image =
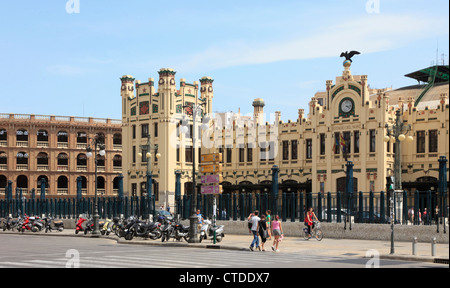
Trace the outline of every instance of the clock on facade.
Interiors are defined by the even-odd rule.
[[[353,108],[353,102],[349,99],[344,99],[341,103],[341,108],[342,112],[347,113],[349,113]]]

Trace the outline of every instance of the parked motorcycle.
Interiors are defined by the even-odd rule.
[[[17,225],[19,221],[19,219],[13,220],[13,218],[9,216],[4,220],[3,228],[2,226],[3,230],[4,231],[8,230],[14,231],[17,227]]]
[[[61,232],[64,230],[64,225],[63,221],[59,220],[60,221],[54,221],[54,218],[50,216],[43,218],[45,230],[45,233],[49,232],[48,231],[52,232],[54,230]]]
[[[77,234],[81,231],[85,231],[85,229],[82,224],[86,221],[88,220],[82,216],[80,216],[77,221],[76,223],[75,234]]]
[[[153,240],[160,238],[162,234],[160,228],[161,224],[158,222],[147,222],[141,221],[137,219],[133,219],[133,223],[130,227],[128,231],[126,231],[126,235],[125,238],[126,240],[130,240],[134,237],[142,237],[145,239],[151,238]]]
[[[101,235],[109,235],[111,233],[112,229],[112,227],[114,223],[111,219],[106,219],[101,227],[99,222],[99,224]]]
[[[137,218],[133,216],[130,216],[127,221],[125,225],[125,222],[124,225],[120,230],[118,233],[119,233],[119,237],[124,237],[126,241],[127,240],[132,240],[134,236],[134,229],[131,228],[136,224],[137,220]]]
[[[210,220],[204,220],[204,223],[201,228],[200,233],[200,237],[199,241],[202,242],[203,239],[209,239],[213,240],[214,235],[214,231],[216,235],[216,240],[217,242],[221,242],[223,237],[224,237],[224,225],[220,225],[215,227],[212,225]]]
[[[182,237],[183,239],[184,237],[185,241],[189,241],[190,237],[189,234],[189,230],[190,226],[189,225],[187,226],[183,225],[180,223],[176,223],[175,228],[175,239],[178,241],[180,241]]]
[[[31,231],[34,232],[41,232],[44,227],[44,222],[40,219],[41,218],[37,216],[35,217],[31,217],[35,219],[33,221],[32,219]]]

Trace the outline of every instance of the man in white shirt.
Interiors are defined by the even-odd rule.
[[[261,250],[261,248],[259,246],[259,240],[258,233],[259,225],[260,217],[258,217],[259,212],[257,209],[252,216],[251,214],[248,219],[251,220],[252,224],[251,231],[253,234],[253,240],[249,248],[250,248],[251,251],[254,251],[253,247],[254,247],[256,243],[256,250],[257,248],[260,252]]]

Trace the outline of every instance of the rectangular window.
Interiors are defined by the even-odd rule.
[[[325,134],[321,133],[323,134],[320,134],[320,155],[325,155]]]
[[[438,130],[430,130],[429,133],[429,151],[430,153],[434,153],[438,152]]]
[[[154,137],[158,137],[158,123],[154,123]]]
[[[132,125],[132,139],[136,139],[136,125]]]
[[[192,163],[192,151],[193,153],[192,147],[190,147],[186,146],[185,151],[185,162],[190,163]]]
[[[231,163],[232,161],[232,148],[226,148],[226,161],[227,163]]]
[[[181,146],[177,145],[176,152],[176,161],[179,162],[180,162],[180,147]]]
[[[340,132],[335,132],[334,135],[334,143],[335,141],[333,148],[334,146],[334,153],[336,154],[340,154],[341,147],[340,142]]]
[[[345,143],[345,152],[349,154],[350,152],[351,154],[351,133],[347,131],[348,132],[343,132],[343,135]]]
[[[370,136],[369,144],[370,148],[369,146],[369,152],[373,153],[376,152],[376,134],[374,129],[373,129],[369,131],[369,138]]]
[[[289,141],[283,141],[282,144],[283,160],[289,160]]]
[[[298,141],[296,140],[292,140],[291,143],[291,159],[293,160],[297,160],[298,156]]]
[[[252,162],[253,154],[253,150],[250,144],[247,144],[247,162]]]
[[[259,156],[260,161],[263,161],[267,160],[267,152],[266,154],[267,148],[265,147],[269,145],[268,144],[267,142],[261,142],[260,145],[260,158]]]
[[[425,153],[425,131],[417,131],[416,136],[417,141],[416,144],[416,153]]]
[[[312,139],[306,139],[306,159],[312,159]]]
[[[132,149],[132,163],[135,163],[136,161],[136,146],[133,146]]]
[[[241,162],[241,163],[245,161],[245,148],[243,147],[241,148],[240,146],[239,151],[239,162]]]
[[[269,145],[268,157],[269,159],[267,160],[272,161],[273,161],[275,157],[277,147],[274,142],[270,142]]]
[[[360,133],[359,131],[355,131],[353,132],[354,136],[354,153],[359,153],[359,145]]]
[[[142,124],[141,127],[141,138],[147,138],[149,134],[149,125],[147,124]]]

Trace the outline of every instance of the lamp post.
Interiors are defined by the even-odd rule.
[[[154,150],[155,156],[158,160],[159,159],[161,155],[158,151],[158,146],[157,144],[153,145],[151,143],[151,137],[149,133],[147,136],[147,144],[145,145],[140,145],[141,152],[137,153],[139,157],[142,157],[145,152],[145,158],[141,158],[142,162],[147,162],[146,184],[147,188],[146,190],[148,198],[148,199],[152,199],[152,214],[154,217],[155,211],[155,202],[152,191],[152,179],[151,162],[151,158],[152,156],[151,151]]]
[[[394,143],[395,147],[394,160],[394,180],[392,184],[394,189],[390,191],[391,219],[391,249],[390,254],[394,254],[395,251],[394,246],[394,235],[395,213],[394,209],[395,201],[395,193],[398,191],[402,192],[401,167],[401,142],[405,140],[408,142],[412,142],[414,137],[405,135],[411,130],[411,124],[405,125],[403,122],[401,116],[401,111],[402,107],[398,107],[400,108],[396,112],[396,118],[395,123],[391,125],[387,124],[385,126],[386,130],[386,134],[384,137],[384,142],[388,143],[389,142]]]
[[[106,153],[105,151],[105,147],[104,143],[100,143],[98,135],[97,136],[93,138],[88,138],[93,141],[90,143],[94,145],[94,151],[95,173],[95,185],[94,214],[93,219],[94,223],[94,229],[91,234],[95,237],[99,237],[100,233],[99,226],[98,202],[97,193],[98,188],[97,173],[97,167],[98,159],[97,150],[97,146],[99,146],[99,155],[103,157]],[[92,157],[92,149],[90,145],[86,148],[87,153],[85,154],[88,158]]]
[[[198,243],[199,241],[198,237],[196,237],[198,232],[197,229],[198,222],[198,218],[196,214],[196,200],[197,196],[196,189],[196,171],[195,167],[196,163],[195,159],[196,139],[196,128],[197,114],[202,111],[202,106],[206,105],[206,102],[197,105],[195,104],[183,106],[183,107],[188,115],[192,115],[193,119],[192,138],[192,178],[193,188],[192,195],[193,199],[192,204],[192,214],[189,219],[190,219],[189,238],[188,243]],[[181,130],[183,134],[187,133],[187,127],[182,125]]]

